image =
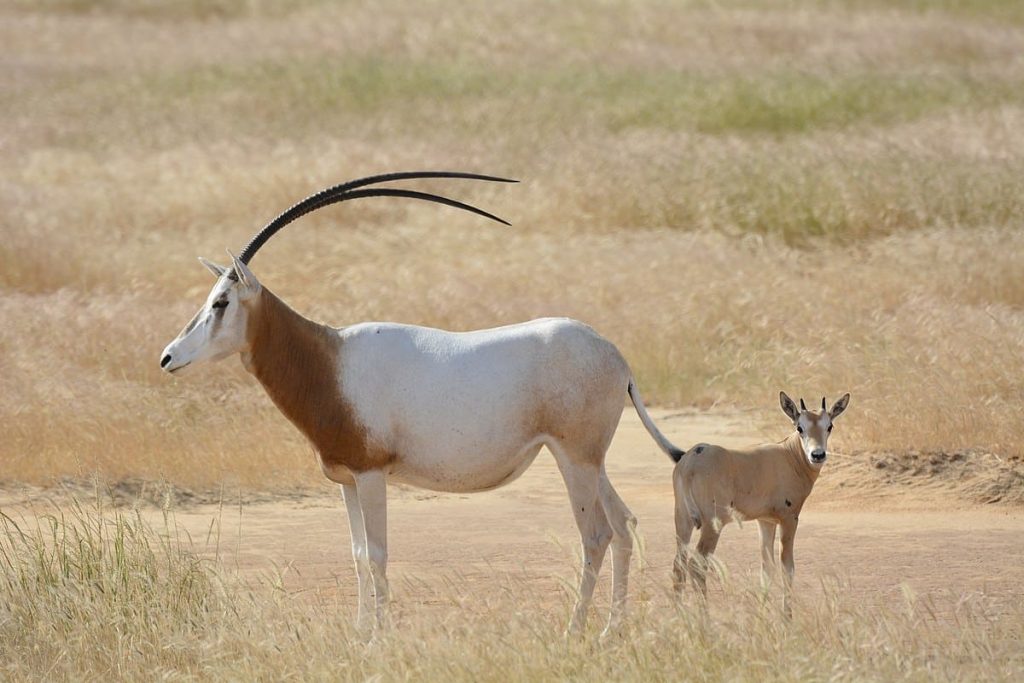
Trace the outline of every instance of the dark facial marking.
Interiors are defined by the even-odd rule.
[[[193,330],[199,322],[201,310],[190,320],[181,334],[182,337],[187,334]]]
[[[229,302],[225,297],[214,302],[211,306],[213,310],[212,326],[211,327],[210,336],[212,337],[216,335],[223,321],[223,315]]]
[[[704,446],[698,446],[695,452],[698,454],[702,453],[704,449]]]

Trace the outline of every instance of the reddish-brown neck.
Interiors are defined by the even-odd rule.
[[[319,453],[324,468],[340,466],[356,471],[381,467],[390,459],[390,455],[376,452],[368,447],[366,431],[358,421],[341,385],[340,360],[343,343],[336,330],[309,320],[297,313],[264,287],[254,300],[247,304],[249,315],[247,330],[248,350],[243,359],[248,369],[261,383],[277,407],[312,443]]]

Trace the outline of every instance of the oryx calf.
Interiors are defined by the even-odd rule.
[[[780,392],[781,408],[797,429],[782,442],[739,450],[703,443],[697,444],[685,453],[671,446],[650,422],[644,422],[676,463],[673,474],[677,552],[673,572],[675,591],[681,593],[687,572],[705,597],[708,558],[715,551],[723,525],[733,521],[758,520],[762,546],[762,574],[766,583],[774,573],[773,548],[777,527],[781,527],[781,560],[785,570],[784,610],[790,614],[790,590],[794,572],[794,541],[800,513],[827,457],[826,444],[835,419],[848,407],[850,395],[846,394],[827,411],[824,397],[819,411],[808,410],[801,398],[799,409],[784,392]],[[694,528],[701,530],[695,557],[690,553],[689,545]]]
[[[171,373],[203,360],[217,360],[237,353],[283,414],[313,443],[325,477],[341,485],[351,527],[352,549],[359,581],[359,625],[375,613],[377,625],[384,621],[387,598],[386,482],[398,482],[440,491],[461,492],[486,491],[519,478],[545,445],[553,454],[564,479],[583,544],[584,566],[570,631],[582,630],[598,573],[609,544],[613,552],[613,596],[609,628],[615,628],[624,611],[635,518],[617,495],[605,472],[605,455],[622,413],[624,392],[638,400],[628,366],[615,346],[582,323],[566,319],[546,319],[487,330],[457,333],[410,325],[371,322],[338,329],[307,320],[268,290],[246,265],[255,252],[275,232],[299,216],[335,202],[366,196],[398,196],[432,200],[494,217],[444,197],[398,189],[355,189],[385,180],[430,177],[497,179],[465,174],[431,172],[394,174],[359,180],[313,195],[269,223],[227,268],[202,261],[218,278],[203,307],[162,354],[161,367]]]

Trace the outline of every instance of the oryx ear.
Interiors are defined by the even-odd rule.
[[[239,282],[251,293],[257,292],[260,287],[260,283],[252,272],[245,263],[238,259],[235,255],[228,251],[233,263],[233,271],[237,277]]]
[[[198,259],[201,263],[204,266],[219,279],[228,269],[210,261],[200,256]]]
[[[793,401],[784,391],[780,391],[780,404],[783,411],[794,423],[799,419],[800,412]]]
[[[829,417],[833,420],[846,410],[850,399],[850,394],[847,393],[835,403],[829,411]]]

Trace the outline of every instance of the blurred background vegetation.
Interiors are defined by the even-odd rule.
[[[384,199],[348,204],[303,219],[264,249],[252,265],[267,285],[304,314],[337,326],[376,318],[467,330],[553,314],[586,320],[622,348],[649,399],[662,405],[750,409],[774,416],[778,389],[811,397],[854,393],[837,445],[845,450],[981,449],[1016,458],[1024,452],[1018,413],[1024,402],[1024,237],[1020,230],[1024,208],[1024,4],[991,0],[774,0],[455,3],[451,0],[352,2],[221,0],[7,0],[0,4],[0,202],[0,406],[2,478],[44,482],[62,476],[165,477],[190,486],[229,480],[256,487],[319,480],[309,449],[234,359],[171,379],[157,369],[158,354],[199,306],[211,282],[194,257],[221,259],[278,212],[314,190],[376,172],[437,168],[478,171],[521,178],[517,187],[434,182],[423,186],[479,205],[512,221],[508,230],[438,207]],[[765,435],[782,434],[773,416]]]

